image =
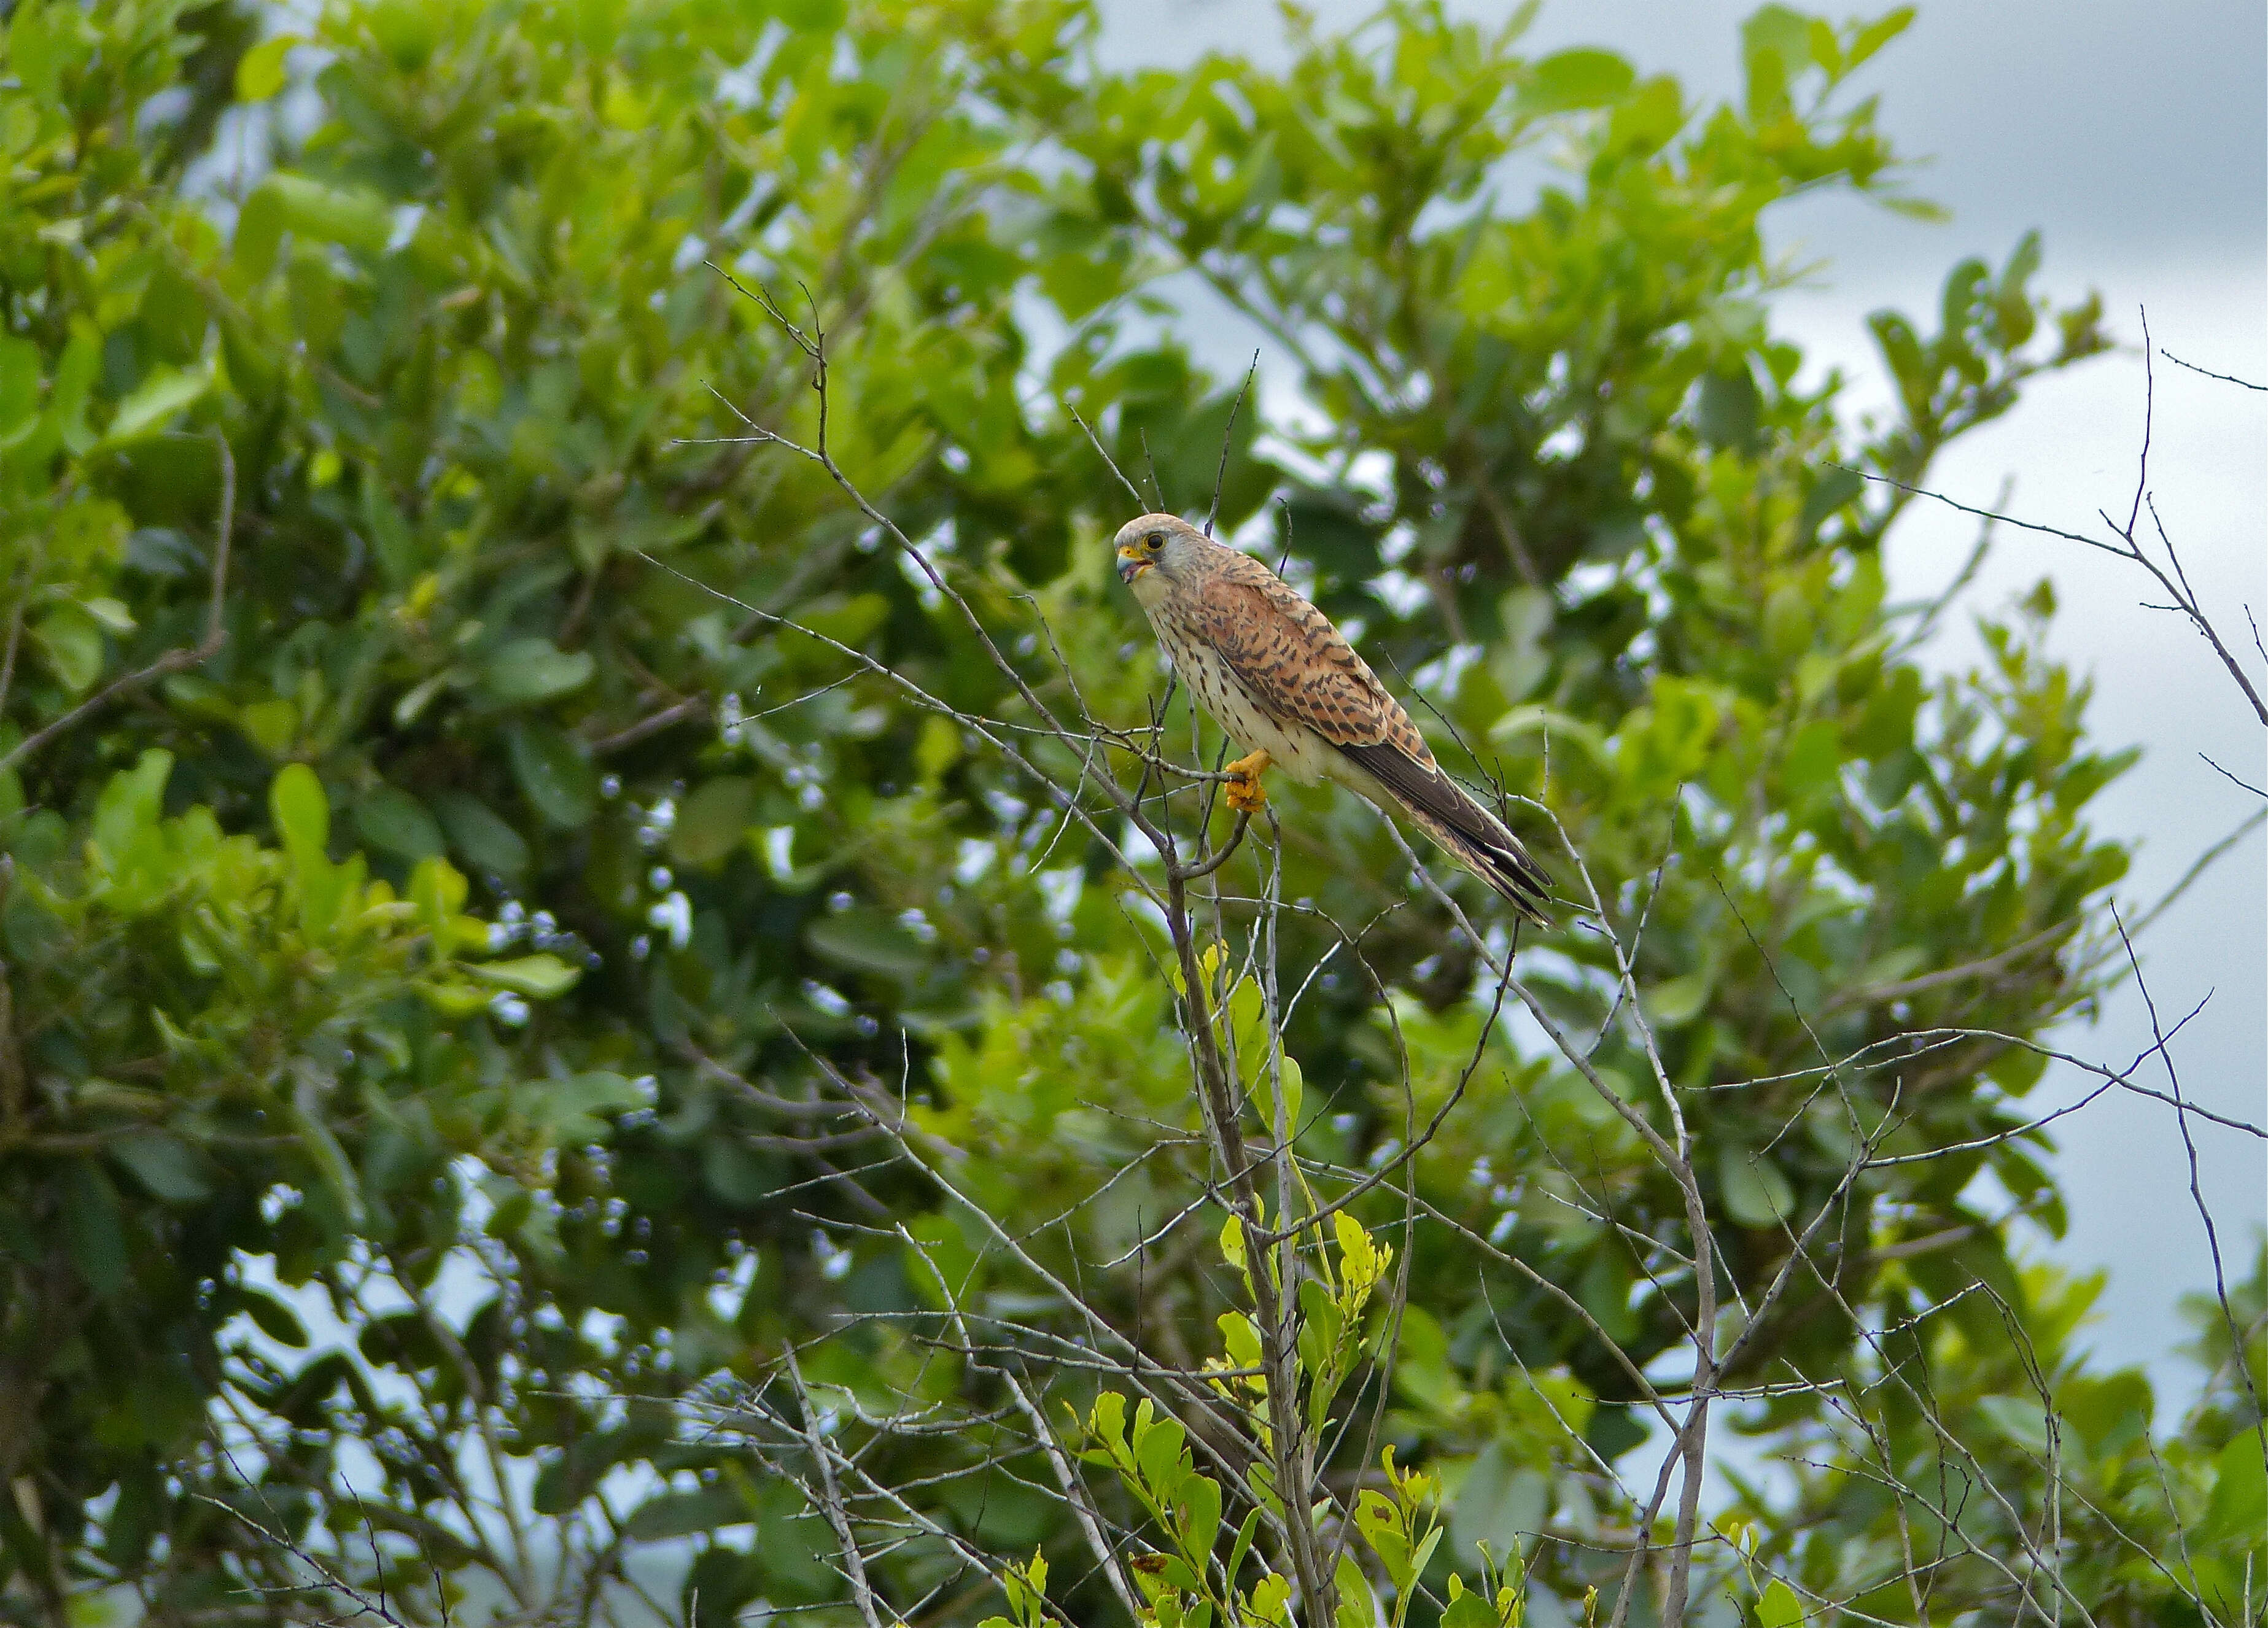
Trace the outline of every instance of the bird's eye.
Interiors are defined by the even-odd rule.
[[[1153,552],[1161,548],[1165,539],[1163,532],[1153,532],[1145,536],[1145,546]]]

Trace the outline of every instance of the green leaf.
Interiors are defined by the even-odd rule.
[[[107,1150],[151,1195],[166,1203],[191,1204],[210,1197],[212,1190],[197,1155],[178,1138],[159,1131],[142,1131],[124,1134],[112,1142]]]
[[[33,622],[30,631],[51,673],[74,696],[89,689],[100,675],[104,666],[105,636],[99,622],[82,606],[68,602],[52,606]]]
[[[1039,287],[1067,321],[1076,323],[1124,290],[1123,271],[1105,256],[1083,249],[1049,255],[1039,263]]]
[[[284,209],[279,195],[267,188],[255,188],[246,199],[237,215],[231,247],[236,271],[247,282],[258,285],[271,276],[285,225]],[[260,354],[247,346],[232,347],[229,357],[232,377],[251,375]],[[238,335],[242,331],[232,327],[224,328],[225,335]]]
[[[1751,118],[1762,121],[1785,110],[1788,101],[1787,81],[1812,57],[1809,19],[1784,4],[1766,4],[1742,23],[1743,57],[1747,71],[1746,104]]]
[[[753,1517],[735,1488],[725,1484],[688,1491],[662,1493],[637,1508],[623,1524],[626,1536],[634,1543],[652,1543],[689,1536],[749,1521]]]
[[[698,867],[715,863],[736,850],[754,818],[756,790],[754,781],[742,777],[725,777],[705,782],[685,799],[671,831],[668,851],[679,863]]]
[[[1413,1304],[1405,1308],[1402,1322],[1402,1342],[1394,1370],[1395,1384],[1403,1394],[1445,1415],[1457,1411],[1464,1398],[1464,1390],[1448,1360],[1447,1342],[1438,1320],[1423,1308]]]
[[[1700,381],[1694,412],[1695,430],[1705,443],[1720,449],[1751,454],[1760,449],[1761,396],[1752,374],[1743,362],[1704,375]]]
[[[296,858],[302,855],[324,858],[329,839],[329,804],[320,780],[313,770],[303,763],[291,763],[280,770],[270,785],[269,804],[275,825]]]
[[[1260,1521],[1264,1513],[1260,1507],[1256,1506],[1248,1511],[1234,1538],[1223,1574],[1233,1580],[1241,1574],[1243,1564],[1251,1549]],[[1366,1619],[1364,1628],[1374,1628],[1374,1624]],[[1348,1558],[1342,1554],[1342,1566]]]
[[[253,104],[269,99],[283,88],[287,77],[286,59],[291,49],[302,42],[298,35],[281,34],[262,41],[247,51],[239,59],[235,85],[238,101]]]
[[[73,20],[69,11],[36,5],[15,7],[6,41],[10,68],[33,98],[41,104],[55,104],[59,94],[58,79],[66,61],[66,33]]]
[[[1342,1551],[1336,1570],[1337,1628],[1374,1628],[1382,1618],[1376,1597],[1368,1579],[1351,1554]]]
[[[108,633],[122,635],[134,631],[138,625],[129,608],[120,600],[106,596],[96,596],[80,601],[83,607]]]
[[[103,345],[99,331],[83,318],[73,325],[71,335],[57,365],[49,394],[47,418],[69,452],[83,453],[92,445],[93,438],[85,424],[85,413],[102,366]]]
[[[1376,1489],[1366,1489],[1358,1497],[1355,1523],[1388,1574],[1388,1580],[1399,1589],[1406,1586],[1410,1573],[1408,1542],[1391,1503]]]
[[[512,881],[525,875],[531,862],[530,849],[519,832],[468,792],[452,789],[435,792],[431,802],[450,843],[473,868]]]
[[[272,697],[245,705],[237,711],[236,722],[239,730],[269,756],[281,756],[290,750],[298,737],[299,717],[298,706],[289,699]]]
[[[504,706],[532,704],[549,701],[578,689],[589,681],[595,669],[595,660],[588,652],[563,652],[547,638],[528,637],[511,641],[492,652],[484,666],[482,685],[490,697]]]
[[[354,810],[357,830],[368,843],[414,862],[441,853],[444,845],[440,829],[421,801],[406,791],[382,784],[363,798]]]
[[[1437,1524],[1429,1530],[1419,1543],[1410,1562],[1410,1573],[1412,1579],[1422,1576],[1432,1556],[1444,1536],[1444,1529]]]
[[[1221,1525],[1222,1494],[1217,1480],[1200,1474],[1191,1474],[1184,1482],[1182,1488],[1180,1536],[1184,1552],[1194,1557],[1211,1556],[1217,1543]]]
[[[1539,1532],[1550,1510],[1550,1482],[1541,1471],[1520,1468],[1511,1449],[1500,1440],[1485,1448],[1469,1470],[1448,1514],[1454,1562],[1462,1566],[1477,1563],[1481,1544],[1498,1558],[1519,1551],[1521,1538]]]
[[[1893,378],[1897,384],[1909,415],[1917,426],[1926,427],[1934,423],[1930,402],[1935,377],[1911,322],[1896,312],[1883,311],[1871,314],[1867,320]]]
[[[1737,1145],[1727,1145],[1720,1153],[1719,1161],[1719,1185],[1727,1211],[1740,1226],[1753,1228],[1777,1228],[1794,1215],[1794,1197],[1786,1176],[1769,1160]]]
[[[261,1330],[279,1344],[292,1349],[303,1349],[309,1344],[308,1336],[295,1313],[282,1301],[260,1290],[239,1286],[235,1293],[238,1303]]]
[[[2036,1397],[1990,1395],[1977,1401],[1976,1411],[2005,1439],[2029,1454],[2044,1456],[2051,1447],[2048,1412]]]
[[[1089,1436],[1103,1444],[1115,1462],[1125,1455],[1126,1412],[1124,1395],[1115,1391],[1105,1391],[1097,1396],[1091,1408],[1086,1427]]]
[[[560,1145],[578,1146],[603,1142],[611,1132],[611,1117],[648,1106],[646,1094],[635,1083],[611,1071],[593,1071],[563,1079],[544,1080],[530,1087],[530,1117]]]
[[[1134,1450],[1143,1478],[1161,1501],[1172,1499],[1188,1470],[1182,1452],[1185,1437],[1184,1428],[1178,1420],[1168,1418],[1152,1420],[1146,1430],[1139,1432]]]
[[[30,340],[10,335],[0,335],[0,446],[4,446],[32,427],[36,419],[42,379],[42,361],[40,348]]]
[[[1781,762],[1781,777],[1789,803],[1800,805],[1836,785],[1845,755],[1839,729],[1833,718],[1815,718],[1803,725],[1788,741]]]
[[[1555,53],[1533,63],[1519,92],[1518,107],[1523,114],[1543,115],[1606,107],[1625,93],[1636,80],[1632,65],[1618,54],[1594,48],[1574,48]]]
[[[360,188],[337,188],[298,174],[279,171],[269,175],[254,192],[273,198],[283,225],[305,237],[371,254],[383,249],[391,233],[391,216],[381,196]]]
[[[2260,1436],[2256,1430],[2241,1429],[2223,1446],[2215,1462],[2215,1473],[2204,1529],[2210,1539],[2235,1543],[2257,1543],[2268,1520],[2268,1460],[2264,1460]]]
[[[462,969],[473,977],[500,989],[533,998],[551,998],[571,988],[580,976],[579,971],[552,954],[542,953],[504,961],[467,963]]]
[[[1278,549],[1288,546],[1300,557],[1313,562],[1327,578],[1345,581],[1363,581],[1377,575],[1384,566],[1380,549],[1383,529],[1365,512],[1370,501],[1366,494],[1332,488],[1299,486],[1281,505],[1278,516]]]
[[[530,804],[548,823],[563,829],[575,829],[588,821],[596,808],[597,777],[585,752],[559,730],[544,724],[528,721],[515,724],[507,733],[507,750],[515,777]]]
[[[554,1515],[568,1513],[589,1495],[613,1466],[649,1455],[668,1440],[668,1425],[652,1415],[632,1410],[629,1419],[622,1425],[578,1436],[563,1453],[546,1461],[536,1479],[531,1501],[538,1514]]]
[[[1283,1087],[1281,1108],[1284,1122],[1295,1135],[1303,1123],[1304,1074],[1297,1059],[1285,1052],[1278,1052],[1271,1061],[1269,1047],[1263,1041],[1252,1060],[1262,1110],[1271,1128],[1277,1122],[1278,1109],[1275,1087],[1279,1078]]]
[[[129,1268],[122,1210],[115,1187],[99,1166],[89,1159],[72,1160],[63,1186],[62,1202],[64,1241],[70,1256],[82,1278],[99,1296],[110,1300],[123,1292],[129,1279]]]
[[[1756,1615],[1758,1628],[1798,1628],[1803,1620],[1801,1603],[1793,1588],[1784,1580],[1775,1578],[1767,1587],[1758,1602]]]
[[[1693,971],[1668,980],[1645,992],[1644,1006],[1649,1020],[1666,1027],[1675,1027],[1690,1021],[1703,1011],[1711,992],[1713,982],[1706,971]]]
[[[419,567],[417,540],[406,516],[387,494],[382,481],[371,475],[360,483],[360,504],[362,517],[380,565],[389,583],[401,586],[411,581]]]
[[[856,969],[891,977],[909,978],[918,975],[929,963],[928,951],[911,932],[877,911],[856,909],[813,919],[804,932],[809,947],[826,959]]]
[[[1852,469],[1837,466],[1821,469],[1808,495],[1798,522],[1798,537],[1806,541],[1811,541],[1825,520],[1859,497],[1866,486],[1864,478]]]
[[[136,851],[156,829],[174,760],[172,754],[158,748],[143,751],[133,768],[112,774],[98,798],[90,831],[90,842],[99,865],[114,875],[126,870]]]
[[[2028,288],[2029,279],[2037,271],[2042,261],[2040,233],[2036,230],[2025,233],[2003,269],[1992,295],[2001,344],[2012,350],[2026,343],[2035,330],[2037,319]]]
[[[792,1182],[782,1160],[775,1154],[755,1150],[725,1137],[705,1138],[701,1150],[702,1178],[711,1191],[731,1204],[745,1207],[761,1206]],[[924,1287],[935,1285],[933,1277]]]
[[[1856,69],[1911,25],[1917,14],[1916,7],[1907,5],[1892,9],[1860,29],[1845,52],[1846,69]]]
[[[1441,1613],[1439,1621],[1441,1628],[1498,1628],[1497,1613],[1484,1598],[1478,1594],[1458,1587],[1460,1580],[1452,1576],[1453,1597]]]
[[[193,372],[161,370],[154,373],[121,402],[103,437],[103,446],[115,446],[161,428],[187,406],[202,397],[213,385],[212,374],[204,369]]]
[[[1642,157],[1651,156],[1670,142],[1686,119],[1686,107],[1681,86],[1674,77],[1660,74],[1643,82],[1616,107],[1610,119],[1608,146],[1610,151]]]

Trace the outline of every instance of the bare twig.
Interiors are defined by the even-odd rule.
[[[2255,796],[2268,799],[2268,790],[2253,785],[2230,771],[2202,750],[2196,754],[2206,765],[2232,784]]]
[[[593,756],[604,756],[622,749],[676,725],[706,717],[711,708],[706,696],[695,696],[682,698],[618,731],[591,742],[590,750]]]
[[[1837,464],[1861,477],[1913,496],[1928,498],[1973,517],[2067,541],[2139,564],[2152,576],[2212,648],[2263,724],[2268,726],[2268,705],[2195,600],[2187,594],[2178,580],[2144,552],[2133,536],[2132,524],[2123,531],[2104,515],[2105,523],[2120,540],[2115,542],[1968,505],[1942,493],[1911,484],[1879,473]]]
[[[784,1345],[784,1363],[798,1399],[805,1440],[819,1474],[823,1513],[836,1537],[855,1602],[866,1628],[884,1628],[863,1552],[850,1522],[848,1512],[835,1471],[834,1456],[823,1433],[799,1366],[792,1341]]]
[[[2217,1226],[2200,1184],[2198,1153],[2186,1114],[2176,1114],[2187,1160],[2190,1194],[2204,1229],[2213,1267],[2215,1300],[2236,1350],[2242,1351],[2242,1337],[2229,1300]],[[2156,1005],[2142,974],[2131,941],[2114,906],[2111,911],[2147,1012],[2155,1044],[2154,1050],[2165,1070],[2175,1105],[2181,1106],[2183,1093],[2168,1042],[2170,1037],[2161,1025]],[[2268,1462],[2268,1418],[2263,1418],[2262,1397],[2255,1387],[2249,1363],[2238,1361],[2238,1377],[2250,1402],[2254,1432],[2263,1444],[2264,1462]]]
[[[2213,372],[2178,357],[2161,346],[2157,353],[2176,365],[2209,379],[2237,385],[2244,388],[2257,392],[2268,392],[2268,386],[2231,375]]]
[[[1138,511],[1145,507],[1145,501],[1135,485],[1123,472],[1100,440],[1094,431],[1080,415],[1076,408],[1065,401],[1065,409],[1082,431],[1112,474],[1128,491]]]
[[[267,1528],[235,1506],[200,1491],[193,1491],[190,1496],[226,1514],[276,1548],[291,1556],[314,1573],[317,1582],[285,1588],[285,1594],[325,1590],[342,1595],[355,1608],[344,1617],[332,1621],[352,1621],[364,1617],[374,1618],[392,1628],[411,1628],[411,1624],[391,1610],[382,1593],[375,1598],[344,1580],[280,1528]]]
[[[1222,447],[1211,500],[1203,528],[1203,534],[1209,539],[1212,537],[1225,483],[1226,471],[1233,445],[1233,427],[1246,394],[1253,383],[1261,354],[1256,349],[1246,376],[1233,403],[1224,432]]]

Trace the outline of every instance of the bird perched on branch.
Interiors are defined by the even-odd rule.
[[[1357,792],[1384,811],[1397,808],[1528,919],[1543,925],[1550,880],[1502,822],[1440,769],[1414,723],[1328,617],[1260,561],[1216,542],[1175,516],[1151,512],[1125,524],[1115,539],[1119,573],[1144,609],[1177,674],[1248,755],[1229,764],[1228,802],[1241,812],[1263,806],[1263,771],[1278,766],[1299,785],[1329,779]]]

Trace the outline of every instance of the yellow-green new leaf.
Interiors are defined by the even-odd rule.
[[[571,988],[579,976],[579,971],[549,952],[504,961],[468,964],[464,969],[471,976],[500,989],[532,998],[551,998]]]

